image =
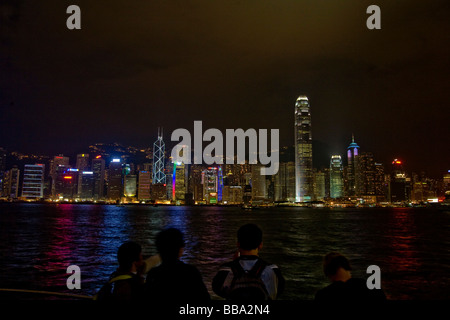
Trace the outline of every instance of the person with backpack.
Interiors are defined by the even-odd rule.
[[[245,301],[274,300],[278,298],[284,289],[284,285],[285,281],[280,270],[276,265],[268,263],[259,257],[259,252],[262,248],[263,244],[262,239],[262,231],[256,224],[246,224],[239,228],[237,233],[238,243],[238,251],[233,261],[223,264],[213,279],[212,284],[213,291],[219,296],[229,300],[241,302]]]
[[[111,274],[107,283],[103,285],[99,292],[95,295],[94,299],[100,301],[131,301],[142,300],[144,291],[145,274],[153,267],[160,263],[160,259],[159,255],[154,255],[147,259],[143,260],[141,246],[135,242],[130,241],[124,243],[119,247],[117,255],[119,265],[117,269]]]

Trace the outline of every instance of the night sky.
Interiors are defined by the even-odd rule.
[[[150,1],[81,1],[31,1],[5,0],[0,3],[0,145],[10,151],[53,155],[82,151],[95,142],[118,142],[143,148],[151,146],[156,137],[158,126],[164,126],[165,140],[169,143],[171,131],[183,127],[193,132],[193,120],[203,120],[203,129],[250,128],[280,129],[280,145],[294,145],[294,103],[299,95],[308,95],[311,104],[313,139],[321,149],[322,162],[327,163],[331,154],[344,154],[353,134],[362,151],[372,152],[376,160],[387,165],[395,158],[403,159],[407,169],[439,177],[450,168],[449,66],[450,58],[450,0],[415,1],[313,0],[174,1],[170,0]],[[81,9],[81,30],[68,30],[66,7],[76,3]],[[381,8],[381,30],[368,30],[366,8],[374,3]]]

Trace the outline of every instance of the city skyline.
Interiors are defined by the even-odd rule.
[[[166,144],[171,132],[178,128],[188,128],[196,120],[203,121],[205,128],[217,128],[223,132],[227,128],[280,128],[280,146],[293,146],[292,123],[292,106],[299,94],[306,94],[313,102],[314,144],[328,156],[344,153],[353,133],[362,151],[372,152],[378,161],[386,164],[397,158],[403,160],[410,171],[425,171],[433,177],[448,171],[450,135],[448,123],[448,40],[443,31],[448,29],[448,1],[436,1],[431,4],[412,1],[403,4],[380,1],[382,30],[367,30],[366,25],[368,3],[356,1],[310,3],[306,1],[289,1],[246,3],[197,2],[131,3],[112,1],[106,6],[86,1],[77,1],[82,15],[81,30],[67,30],[66,25],[68,3],[42,3],[5,2],[0,5],[5,18],[1,20],[0,49],[0,114],[0,146],[12,151],[53,155],[73,153],[99,141],[150,147],[156,138],[156,127],[164,127]]]
[[[295,106],[296,114],[307,124],[298,122],[301,145],[306,140],[306,153],[297,151],[305,146],[289,149],[282,147],[282,161],[277,165],[280,169],[275,175],[261,175],[262,165],[258,163],[200,164],[185,165],[160,151],[164,144],[160,127],[153,152],[149,149],[137,150],[127,146],[128,153],[123,154],[123,147],[115,145],[112,150],[102,150],[103,144],[92,146],[96,148],[88,153],[77,154],[75,158],[60,154],[52,157],[28,157],[24,154],[25,162],[19,160],[21,155],[13,154],[16,159],[7,159],[5,151],[0,148],[1,199],[16,201],[31,200],[86,202],[99,201],[109,203],[118,201],[128,203],[155,201],[159,203],[194,204],[212,204],[253,206],[280,203],[320,203],[333,206],[378,205],[417,205],[443,198],[449,184],[450,170],[437,179],[431,178],[424,173],[406,171],[402,159],[394,159],[391,164],[379,163],[371,152],[361,151],[354,138],[347,149],[347,163],[343,163],[340,155],[331,155],[329,167],[314,168],[297,164],[305,161],[300,159],[306,155],[306,163],[310,165],[311,146],[308,141],[311,133],[309,110],[309,103],[304,96],[299,96],[303,102]],[[167,179],[161,182],[155,172],[161,172]],[[311,172],[311,181],[307,184],[305,172]],[[145,157],[131,155],[136,152],[144,153]],[[298,194],[300,182],[301,190],[310,192]]]

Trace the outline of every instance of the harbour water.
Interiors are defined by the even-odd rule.
[[[382,287],[389,299],[398,300],[441,300],[450,298],[450,213],[428,208],[349,208],[341,209],[292,207],[288,208],[264,208],[248,211],[236,207],[164,206],[129,205],[120,207],[112,205],[50,204],[2,203],[0,207],[0,288],[33,289],[93,296],[117,266],[116,257],[117,248],[125,241],[133,240],[142,244],[144,257],[155,254],[154,238],[161,229],[170,226],[178,228],[185,234],[186,246],[182,261],[196,266],[200,271],[213,299],[220,299],[211,291],[211,280],[220,265],[231,259],[236,249],[236,232],[240,225],[250,222],[258,224],[264,232],[264,243],[260,256],[267,261],[279,265],[286,280],[286,288],[280,299],[285,300],[312,300],[316,291],[329,283],[322,273],[322,258],[327,252],[338,251],[347,256],[352,264],[354,277],[368,277],[366,270],[369,265],[380,266]],[[66,272],[68,265],[78,265],[81,270],[81,289],[67,290],[66,281],[69,276]]]

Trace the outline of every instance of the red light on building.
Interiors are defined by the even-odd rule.
[[[97,155],[99,156],[96,156],[96,160],[97,159],[101,158],[101,155]]]

